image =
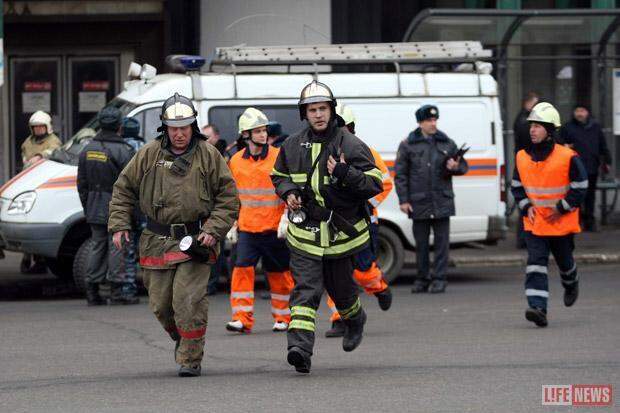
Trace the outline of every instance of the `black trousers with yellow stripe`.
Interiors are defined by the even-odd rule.
[[[291,314],[291,320],[288,332],[288,350],[292,347],[298,347],[312,355],[315,336],[315,328],[316,312],[325,289],[333,300],[343,320],[354,316],[361,310],[361,306],[358,295],[358,289],[353,279],[354,263],[354,256],[334,259],[308,258],[292,251],[290,265],[295,284],[290,300]]]

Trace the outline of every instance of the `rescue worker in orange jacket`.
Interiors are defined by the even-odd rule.
[[[289,297],[294,284],[289,268],[289,251],[283,239],[278,238],[277,232],[285,209],[285,204],[276,194],[270,175],[280,150],[267,144],[267,130],[268,118],[256,108],[247,108],[239,119],[239,132],[247,144],[245,149],[238,152],[230,159],[229,166],[237,186],[241,204],[238,225],[229,232],[228,237],[231,242],[237,242],[237,255],[232,275],[231,290],[232,321],[228,322],[226,326],[227,330],[237,332],[251,332],[254,322],[254,292],[255,268],[260,258],[266,271],[271,293],[271,309],[274,320],[273,331],[287,331],[290,320]]]
[[[573,257],[574,243],[574,234],[580,232],[579,219],[579,206],[583,200],[588,186],[587,174],[581,160],[574,151],[556,143],[553,136],[561,125],[559,113],[552,105],[546,102],[542,102],[535,105],[529,116],[531,144],[528,148],[519,151],[516,156],[516,165],[511,186],[512,192],[521,212],[523,219],[528,257],[526,270],[525,291],[529,307],[525,313],[526,319],[540,327],[547,327],[547,303],[549,295],[548,280],[548,263],[549,253],[553,254],[559,268],[564,292],[564,306],[571,307],[577,299],[579,290],[577,268]]]
[[[375,295],[382,310],[387,311],[391,307],[392,299],[392,294],[384,278],[381,270],[376,263],[376,255],[379,225],[377,208],[379,204],[385,200],[393,188],[393,181],[389,173],[389,169],[377,151],[370,146],[376,167],[381,171],[383,178],[383,192],[368,200],[372,212],[369,229],[370,233],[370,244],[364,249],[356,254],[353,278],[364,290],[368,295]],[[340,337],[344,335],[345,327],[332,299],[328,296],[327,303],[331,311],[332,328],[325,332],[325,337]],[[355,117],[352,110],[344,104],[337,104],[336,113],[343,118],[346,128],[355,135]]]

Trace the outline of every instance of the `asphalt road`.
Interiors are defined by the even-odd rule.
[[[146,306],[87,308],[83,301],[58,291],[47,298],[40,296],[0,301],[0,412],[224,412],[324,412],[410,412],[566,412],[572,408],[541,406],[541,384],[611,383],[617,393],[620,388],[620,267],[614,266],[581,267],[582,294],[574,308],[563,308],[557,271],[551,276],[550,327],[540,330],[523,319],[525,304],[520,267],[451,269],[449,289],[445,295],[411,295],[407,284],[396,285],[393,309],[381,313],[373,297],[364,296],[363,303],[370,315],[363,344],[353,353],[343,353],[340,339],[324,339],[323,334],[329,326],[327,308],[323,305],[311,375],[297,375],[285,361],[285,335],[272,333],[268,301],[257,299],[257,322],[252,335],[236,336],[223,329],[229,317],[228,297],[222,293],[212,299],[202,378],[178,379],[172,353],[173,345]],[[31,277],[29,286],[54,285],[52,279]],[[595,408],[591,411],[618,411],[619,402],[612,408]]]

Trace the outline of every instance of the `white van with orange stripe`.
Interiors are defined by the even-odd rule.
[[[126,82],[126,89],[110,103],[120,108],[125,115],[134,116],[142,126],[141,132],[147,141],[155,138],[162,102],[175,92],[192,98],[198,112],[199,125],[216,124],[225,140],[232,143],[237,137],[236,125],[238,116],[249,106],[260,108],[271,119],[279,122],[288,135],[303,127],[299,119],[297,102],[300,90],[315,77],[331,87],[338,101],[350,107],[355,114],[357,135],[380,153],[392,171],[398,145],[416,126],[414,113],[419,106],[430,103],[438,106],[440,112],[439,127],[459,145],[465,143],[471,148],[466,157],[470,166],[468,174],[454,179],[457,215],[451,220],[451,242],[458,243],[472,241],[495,241],[505,234],[505,204],[503,196],[504,162],[501,121],[496,82],[488,73],[386,73],[244,74],[188,72],[162,75]],[[69,274],[79,247],[89,235],[75,185],[77,157],[81,149],[99,127],[94,119],[49,160],[40,161],[5,184],[0,190],[0,231],[6,249],[43,255],[47,257],[51,270],[61,275]],[[405,249],[414,249],[411,222],[399,209],[394,190],[378,209],[381,226],[379,248],[379,261],[390,280],[398,275],[403,265]]]

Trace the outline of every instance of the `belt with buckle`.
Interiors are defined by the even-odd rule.
[[[176,240],[179,240],[188,235],[198,235],[201,229],[201,221],[196,221],[183,223],[165,224],[159,223],[148,218],[147,219],[146,228],[153,233],[163,236],[169,237]]]

